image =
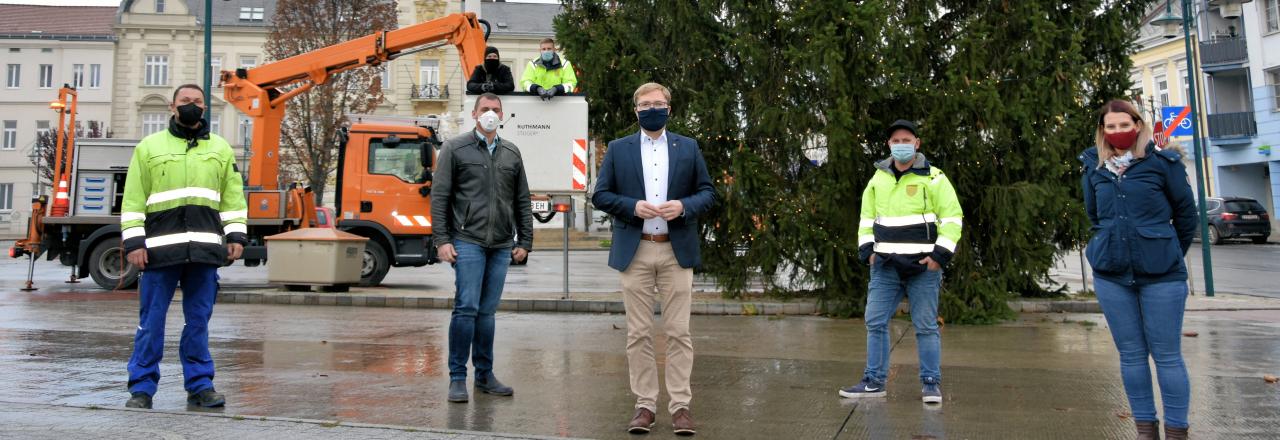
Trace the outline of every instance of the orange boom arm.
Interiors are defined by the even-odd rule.
[[[486,35],[474,13],[458,13],[392,31],[383,31],[253,68],[222,72],[221,79],[226,100],[253,120],[251,143],[253,151],[249,166],[248,186],[268,190],[278,189],[280,127],[285,114],[286,103],[289,99],[329,80],[337,73],[368,65],[377,65],[421,50],[421,46],[445,40],[458,48],[464,72],[470,72],[483,63]],[[286,92],[280,89],[294,85],[298,86]]]

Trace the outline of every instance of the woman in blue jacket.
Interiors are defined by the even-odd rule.
[[[1124,100],[1109,101],[1099,114],[1094,146],[1079,156],[1084,165],[1083,188],[1086,210],[1094,232],[1085,253],[1093,269],[1095,290],[1120,356],[1122,379],[1140,439],[1158,439],[1158,421],[1154,400],[1148,358],[1154,359],[1163,401],[1166,439],[1186,439],[1188,425],[1189,381],[1180,348],[1183,313],[1188,292],[1186,267],[1183,258],[1192,243],[1197,219],[1192,192],[1179,154],[1155,147],[1150,129],[1134,106]]]

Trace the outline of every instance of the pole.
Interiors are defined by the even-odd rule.
[[[563,226],[563,299],[569,299],[569,242],[570,226],[574,211],[574,204],[572,196],[567,198],[569,206],[568,210],[562,220]]]
[[[1090,290],[1088,286],[1089,279],[1088,272],[1088,268],[1086,264],[1084,253],[1085,248],[1081,247],[1079,253],[1080,263],[1082,278],[1082,292],[1089,292]]]
[[[204,98],[206,109],[204,116],[206,126],[210,125],[211,118],[210,114],[212,109],[211,95],[212,79],[211,50],[212,42],[211,38],[212,30],[212,4],[213,0],[204,0],[204,56],[204,78],[203,82]]]
[[[1195,77],[1198,68],[1193,54],[1190,36],[1190,30],[1193,20],[1189,4],[1191,0],[1182,0],[1181,4],[1182,10],[1185,50],[1188,64],[1187,77],[1192,117],[1192,125],[1194,144],[1194,152],[1196,160],[1197,188],[1198,198],[1197,202],[1199,227],[1202,247],[1202,264],[1204,273],[1205,293],[1206,298],[1214,296],[1210,243],[1208,237],[1208,226],[1206,210],[1204,175],[1205,167],[1202,160],[1203,152],[1199,126],[1200,112],[1196,97],[1196,90]]]

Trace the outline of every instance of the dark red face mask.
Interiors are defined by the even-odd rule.
[[[1105,141],[1114,148],[1124,151],[1133,147],[1138,137],[1138,133],[1137,129],[1128,130],[1130,131],[1110,133],[1105,134]]]

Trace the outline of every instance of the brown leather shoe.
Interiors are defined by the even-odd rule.
[[[638,408],[628,427],[628,432],[634,434],[648,434],[655,423],[655,414],[651,411],[645,408]]]
[[[1165,429],[1165,440],[1184,440],[1188,439],[1188,428],[1174,428],[1166,426]]]
[[[1137,433],[1136,440],[1159,440],[1159,426],[1158,422],[1135,421]]]
[[[683,436],[693,436],[696,432],[694,422],[690,412],[687,408],[681,408],[672,415],[672,422],[675,434]]]

